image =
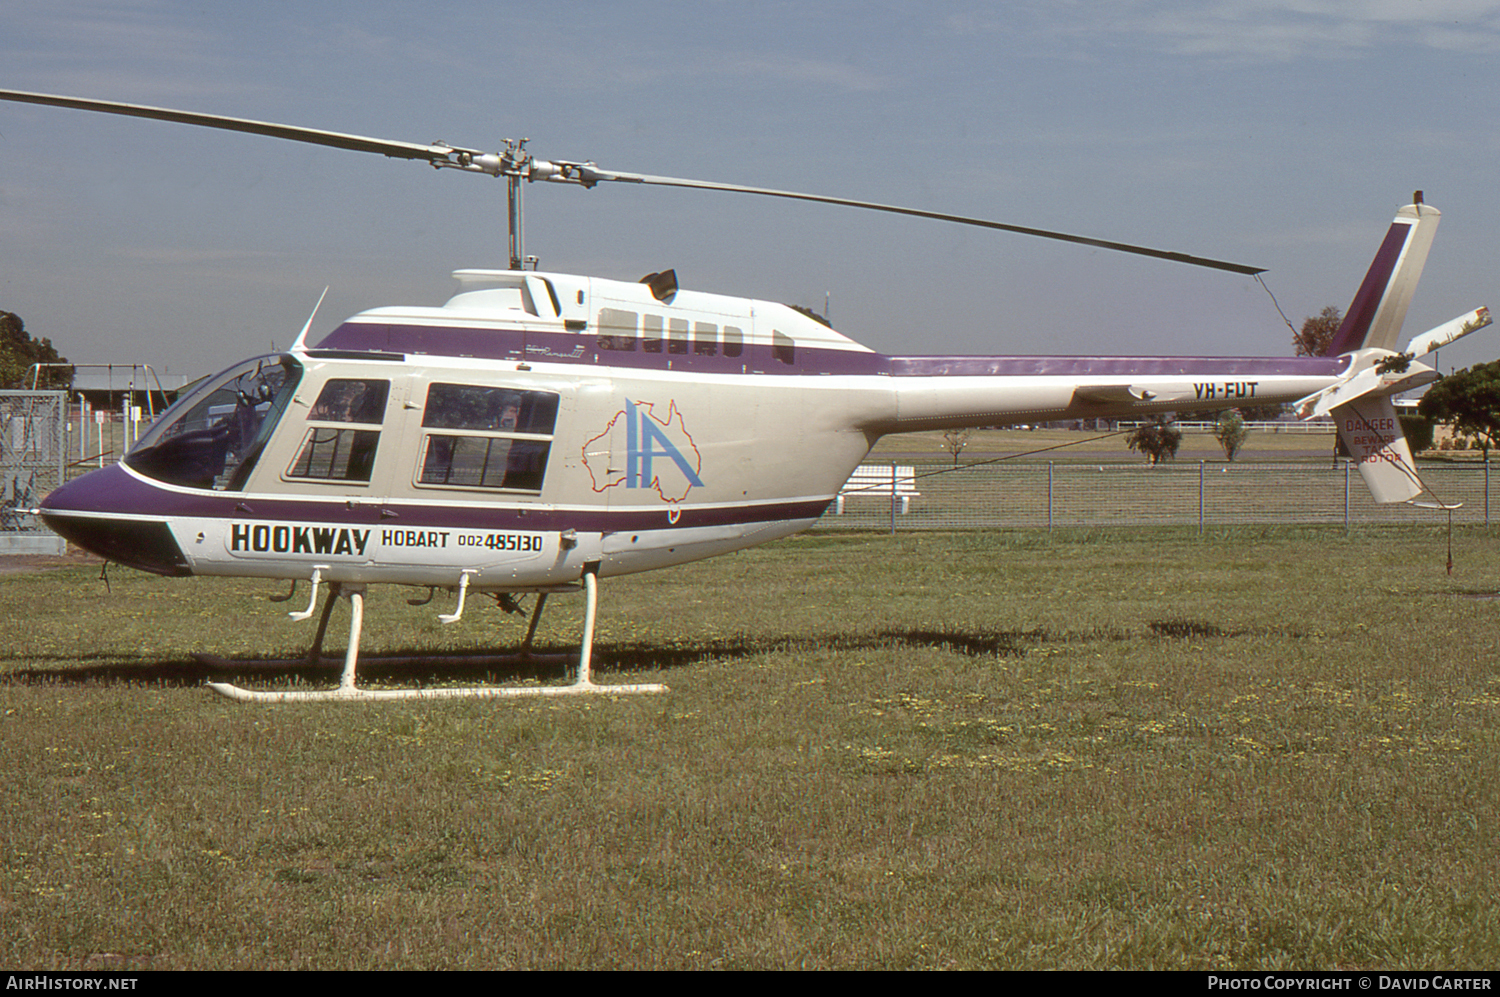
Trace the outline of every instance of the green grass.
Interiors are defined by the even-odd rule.
[[[312,634],[263,598],[281,586],[241,580],[163,580],[115,569],[108,592],[90,568],[0,576],[0,767],[0,964],[30,968],[774,968],[1440,968],[1493,966],[1500,958],[1494,835],[1500,813],[1500,676],[1495,675],[1500,547],[1492,531],[1460,529],[1450,578],[1440,531],[1273,528],[922,534],[885,536],[817,534],[685,568],[602,583],[598,680],[668,682],[670,695],[645,699],[252,707],[213,698],[188,652],[294,654]],[[376,588],[367,603],[365,652],[475,650],[518,641],[525,624],[475,606],[455,628],[435,621],[444,606],[408,607],[404,592]],[[540,639],[559,648],[574,641],[581,600],[555,598]],[[391,677],[372,665],[366,682],[480,681],[484,670],[437,666]],[[243,684],[333,683],[335,675],[244,674]],[[329,648],[342,647],[340,610]]]

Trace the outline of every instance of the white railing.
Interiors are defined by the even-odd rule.
[[[1323,418],[1306,421],[1290,420],[1259,421],[1245,422],[1243,427],[1251,432],[1294,435],[1325,434],[1332,435],[1335,431],[1335,425],[1331,420]],[[1172,427],[1185,431],[1212,433],[1217,427],[1217,423],[1210,421],[1174,421]],[[1119,421],[1116,427],[1121,430],[1130,430],[1146,424],[1138,421]]]

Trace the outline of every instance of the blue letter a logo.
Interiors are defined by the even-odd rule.
[[[655,458],[662,457],[670,459],[685,480],[688,487],[702,487],[703,483],[697,473],[699,463],[696,448],[682,423],[681,415],[675,410],[675,402],[670,406],[666,421],[659,424],[652,413],[653,403],[638,404],[627,400],[627,459],[626,488],[655,488],[664,498],[668,498],[653,464]],[[690,461],[666,433],[674,428],[692,451],[694,460]]]

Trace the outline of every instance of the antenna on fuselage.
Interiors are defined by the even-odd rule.
[[[305,352],[305,341],[315,317],[328,292],[329,288],[326,285],[312,312],[291,347],[289,352],[296,353]]]

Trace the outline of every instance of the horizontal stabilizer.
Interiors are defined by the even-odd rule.
[[[1492,321],[1488,307],[1481,306],[1473,311],[1434,328],[1413,338],[1408,345],[1405,352],[1413,357],[1421,356],[1447,345],[1471,333],[1490,325]]]
[[[1294,406],[1295,415],[1304,420],[1332,414],[1339,407],[1369,396],[1384,398],[1428,384],[1437,379],[1438,373],[1428,366],[1407,359],[1402,369],[1382,369],[1382,364],[1401,359],[1394,354],[1373,351],[1358,356],[1351,368],[1352,372],[1335,384],[1300,400]]]

